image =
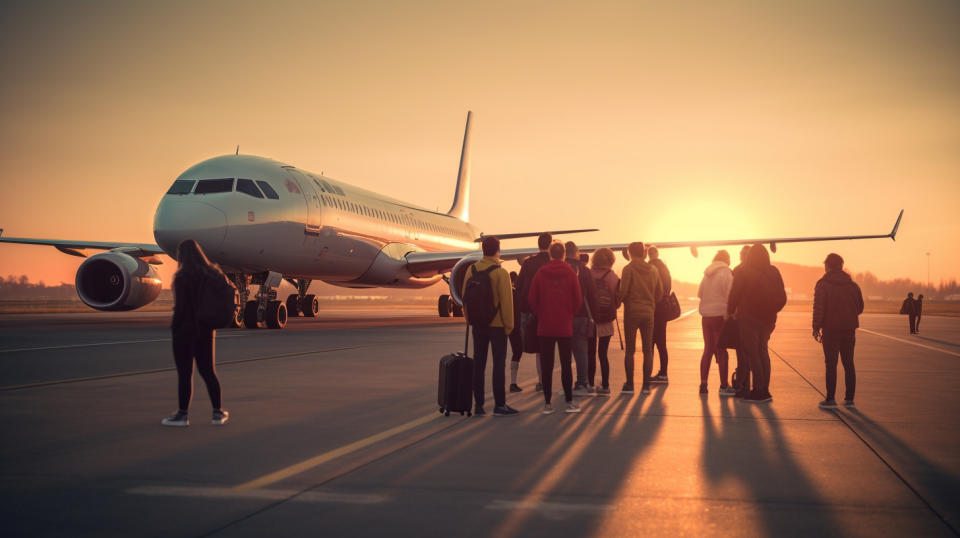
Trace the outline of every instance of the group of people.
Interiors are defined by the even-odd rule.
[[[900,314],[908,316],[910,334],[918,334],[922,315],[923,303],[923,294],[919,294],[915,299],[913,292],[909,292],[901,307]]]

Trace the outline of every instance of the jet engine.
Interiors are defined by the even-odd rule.
[[[466,272],[470,266],[480,260],[480,256],[467,256],[458,261],[451,270],[449,278],[449,282],[450,296],[458,306],[462,306],[463,300],[461,296],[461,292]]]
[[[121,311],[132,310],[147,305],[157,298],[161,289],[161,281],[155,268],[141,259],[121,252],[110,251],[92,256],[83,262],[78,269],[75,282],[78,295],[83,302],[92,308],[103,311]]]

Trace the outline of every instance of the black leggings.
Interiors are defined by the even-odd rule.
[[[198,371],[205,382],[213,409],[221,408],[221,388],[215,370],[215,330],[202,330],[195,333],[173,333],[173,348],[178,377],[178,388],[179,410],[187,411],[192,397],[193,385],[193,364],[195,356]]]
[[[668,353],[666,343],[666,333],[667,321],[661,318],[655,317],[653,335],[653,342],[659,353],[659,368],[658,375],[667,375],[668,361]]]
[[[594,385],[598,354],[599,358],[601,373],[601,386],[604,388],[609,388],[609,377],[610,369],[608,357],[608,349],[612,336],[604,336],[600,337],[594,336],[588,342],[588,382],[590,386]]]
[[[554,348],[558,348],[561,370],[561,378],[566,402],[572,402],[572,370],[571,337],[548,337],[540,336],[540,354],[541,374],[544,398],[547,404],[551,404],[554,357]]]

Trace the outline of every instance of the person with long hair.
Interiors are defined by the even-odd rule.
[[[213,409],[212,423],[216,425],[226,424],[230,414],[221,406],[221,386],[215,371],[215,330],[198,323],[197,316],[202,285],[206,278],[226,278],[220,269],[209,261],[196,241],[188,238],[178,245],[176,255],[179,267],[173,279],[174,301],[174,311],[171,326],[173,350],[178,380],[178,398],[179,408],[177,412],[161,421],[164,426],[189,426],[188,412],[193,390],[193,364],[195,359],[197,369],[205,383]]]
[[[599,248],[594,253],[591,262],[591,276],[594,280],[597,291],[597,307],[592,311],[596,327],[595,335],[589,342],[588,384],[593,388],[596,371],[598,356],[600,365],[601,381],[600,385],[594,388],[595,393],[602,396],[610,395],[609,382],[610,369],[608,357],[608,349],[617,321],[617,309],[619,305],[616,299],[616,293],[621,280],[613,270],[615,256],[612,250],[608,248]]]
[[[728,376],[728,354],[726,348],[717,348],[727,309],[727,300],[734,279],[733,272],[730,268],[730,254],[725,250],[719,250],[715,256],[712,263],[706,268],[698,290],[698,297],[700,298],[699,311],[702,317],[702,330],[704,345],[700,366],[700,384],[699,393],[707,394],[707,383],[711,361],[716,355],[720,378],[719,395],[724,396],[732,396],[734,392],[727,382]]]

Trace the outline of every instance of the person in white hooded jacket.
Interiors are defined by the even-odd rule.
[[[721,381],[719,395],[724,396],[732,396],[735,392],[728,384],[728,355],[726,349],[718,349],[718,342],[727,309],[727,302],[733,281],[733,272],[730,268],[730,256],[726,250],[719,250],[715,256],[712,263],[706,268],[698,290],[698,297],[700,298],[699,311],[702,317],[702,328],[704,343],[704,349],[701,359],[700,371],[701,375],[700,394],[707,394],[707,382],[711,359],[716,355]]]

